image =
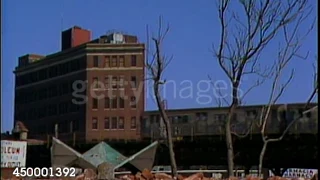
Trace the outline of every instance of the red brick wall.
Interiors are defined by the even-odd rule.
[[[71,46],[73,47],[89,42],[91,39],[91,32],[87,30],[78,28],[76,27],[73,28],[72,37],[71,36],[72,40]]]

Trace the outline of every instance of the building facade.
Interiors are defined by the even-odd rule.
[[[34,136],[57,135],[62,139],[67,139],[92,141],[96,141],[108,139],[138,139],[140,136],[139,123],[143,113],[145,104],[144,93],[144,44],[138,42],[137,37],[114,32],[109,34],[104,35],[94,40],[91,40],[91,32],[79,27],[74,27],[62,32],[61,51],[47,56],[31,54],[26,55],[19,58],[19,63],[14,72],[16,77],[15,88],[15,107],[14,120],[23,122],[29,130],[29,136]]]

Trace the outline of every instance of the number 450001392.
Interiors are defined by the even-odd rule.
[[[71,167],[71,168],[66,167],[62,168],[58,167],[59,168],[45,168],[47,167],[39,168],[32,168],[18,167],[13,171],[13,175],[17,177],[75,177],[76,175],[76,169]]]

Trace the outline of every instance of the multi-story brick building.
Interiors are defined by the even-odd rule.
[[[114,32],[109,34],[104,35],[94,40],[91,40],[91,32],[78,27],[74,27],[62,32],[61,51],[56,53],[44,56],[32,54],[28,54],[19,58],[19,63],[14,72],[16,77],[15,90],[15,110],[14,117],[15,121],[21,121],[29,128],[29,136],[34,136],[40,134],[43,136],[47,134],[52,135],[58,131],[59,138],[68,137],[76,138],[78,140],[82,139],[87,141],[109,139],[135,139],[139,138],[139,122],[145,107],[144,90],[144,44],[138,42],[137,37]]]

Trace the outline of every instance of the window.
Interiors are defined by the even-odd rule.
[[[172,118],[172,122],[173,124],[177,124],[182,122],[182,117],[180,116],[173,116]]]
[[[117,129],[117,124],[118,126],[117,121],[117,117],[112,117],[111,125],[111,129]]]
[[[182,115],[182,123],[188,123],[189,119],[189,116],[188,115],[184,115],[183,117]]]
[[[50,78],[55,77],[57,73],[53,72],[56,70],[54,70],[55,66],[52,66],[48,68],[48,77]]]
[[[71,103],[67,102],[67,111],[68,113],[73,111],[71,111],[72,109],[72,104],[74,103]]]
[[[290,111],[286,114],[286,118],[285,118],[289,124],[294,118],[294,113],[296,113],[292,110],[288,110]]]
[[[57,86],[53,86],[52,89],[52,97],[56,97],[58,94],[58,87]],[[73,90],[75,90],[74,88]]]
[[[104,107],[105,109],[109,109],[110,107],[110,98],[109,97],[105,97],[105,103]]]
[[[59,95],[62,95],[67,93],[67,88],[68,88],[66,83],[62,83],[64,84],[60,84],[59,89]],[[39,98],[41,98],[41,94],[39,92]]]
[[[207,113],[201,113],[201,120],[207,120],[208,118],[208,117]]]
[[[99,87],[98,79],[96,76],[94,79],[93,77],[93,82],[92,87],[93,85],[94,89],[98,89]]]
[[[112,77],[112,88],[116,89],[117,87],[117,77],[113,76],[115,77]]]
[[[65,64],[59,64],[58,67],[58,75],[63,75],[65,70],[64,66],[63,65]]]
[[[110,87],[110,77],[108,76],[106,76],[104,80],[105,81],[105,85],[106,89],[109,89]]]
[[[98,56],[93,56],[93,67],[99,67],[99,63]]]
[[[63,114],[67,113],[66,110],[67,106],[66,103],[63,102],[58,105],[59,107],[59,114]],[[42,110],[39,110],[39,114],[40,114]]]
[[[43,79],[47,79],[48,74],[47,71],[48,73],[47,69],[44,69],[40,70],[40,77],[43,81]]]
[[[136,55],[132,55],[131,58],[131,66],[136,66]]]
[[[205,112],[199,112],[201,113],[196,113],[196,120],[202,120],[203,121],[208,119],[207,113]]]
[[[246,114],[247,118],[252,119],[256,118],[257,116],[257,111],[255,110],[249,110],[245,112],[247,113]]]
[[[196,119],[197,121],[200,120],[200,115],[201,117],[200,113],[196,113]]]
[[[181,133],[181,127],[175,126],[174,129],[174,135],[180,135]]]
[[[104,120],[104,129],[110,129],[110,120],[107,116]]]
[[[68,84],[68,93],[73,93],[74,91],[73,85],[74,81],[69,81]]]
[[[97,118],[93,118],[92,121],[92,128],[93,130],[97,130],[98,128],[98,122]]]
[[[117,107],[117,98],[113,98],[112,101],[112,109],[116,109]]]
[[[73,120],[73,131],[78,131],[79,129],[79,121],[75,120],[74,122]]]
[[[278,121],[278,118],[277,109],[272,109],[271,112],[271,117],[273,121]]]
[[[45,89],[41,89],[39,93],[39,96],[40,100],[47,98],[46,97],[46,90]],[[65,95],[67,92],[64,92]]]
[[[71,134],[73,131],[73,121],[70,121],[69,128],[70,128],[69,131]]]
[[[119,117],[119,120],[118,129],[124,129],[124,117]]]
[[[119,108],[124,108],[124,98],[123,97],[119,97]]]
[[[124,76],[119,76],[119,84],[118,82],[119,88],[123,88],[124,86]]]
[[[137,80],[135,76],[131,76],[131,84],[132,88],[136,88],[137,86]]]
[[[70,72],[70,67],[69,69],[68,63],[66,63],[62,66],[64,66],[64,74],[66,74]]]
[[[124,56],[120,56],[119,59],[119,67],[124,67],[125,66],[124,61]]]
[[[79,111],[78,107],[79,109],[79,105],[71,103],[70,105],[71,107],[70,106],[71,111],[70,109],[71,112],[75,112]]]
[[[131,117],[131,124],[130,128],[132,129],[136,129],[136,117]]]
[[[151,115],[150,118],[150,124],[154,124],[157,120],[157,118],[158,120],[157,115]]]
[[[92,109],[98,109],[98,99],[97,98],[93,98],[92,101]]]
[[[70,65],[71,72],[75,71],[80,69],[80,59],[75,59],[77,60],[72,61]]]
[[[52,116],[53,113],[52,112],[53,107],[54,106],[50,105],[48,107],[48,116]],[[32,117],[31,113],[33,112],[29,111],[28,111],[28,116],[27,116],[30,120]]]
[[[117,67],[117,57],[116,56],[112,56],[112,62],[111,67]]]
[[[110,67],[110,57],[109,56],[105,56],[104,65],[105,69],[106,68]]]
[[[155,123],[158,124],[160,123],[161,116],[160,115],[156,115],[155,118]]]
[[[53,115],[57,115],[58,111],[58,106],[55,104],[52,110]],[[78,106],[80,105],[75,105]],[[34,115],[34,112],[33,113]]]
[[[225,123],[227,115],[225,114],[215,114],[214,117],[214,122],[215,120],[217,125],[218,124],[223,125]]]
[[[65,72],[64,74],[66,74],[70,72],[71,71],[70,62],[70,61],[64,64]]]
[[[125,89],[121,88],[122,89],[119,89],[118,93],[119,91],[119,96],[122,97],[123,97],[127,98],[126,94]]]
[[[67,102],[63,102],[61,105],[63,106],[61,108],[63,109],[63,113],[68,113],[68,103]]]
[[[131,108],[136,108],[136,97],[132,96],[131,99],[131,104],[130,102]]]

